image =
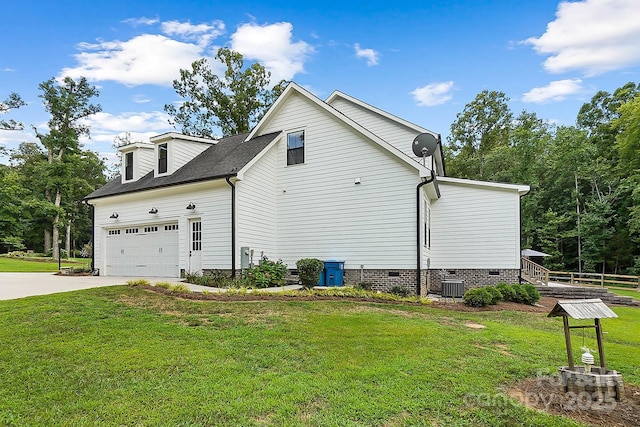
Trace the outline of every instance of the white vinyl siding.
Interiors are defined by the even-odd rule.
[[[169,160],[170,162],[169,173],[172,173],[179,169],[198,155],[211,146],[210,144],[179,140],[174,139],[170,143],[170,156]]]
[[[98,199],[91,202],[95,204],[95,246],[96,268],[100,268],[102,274],[106,271],[105,240],[109,229],[117,228],[124,229],[137,226],[141,231],[147,226],[163,225],[177,222],[179,227],[179,269],[188,269],[188,251],[189,247],[188,220],[194,218],[202,218],[202,269],[231,269],[231,221],[230,188],[224,180],[218,180],[203,183],[183,185]],[[196,209],[187,211],[186,207],[191,201],[196,205]],[[157,207],[158,214],[148,214],[151,207]],[[108,218],[114,212],[118,213],[118,220]]]
[[[520,232],[519,227],[519,195],[517,190],[449,183],[440,181],[439,186],[442,198],[432,202],[431,269],[462,268],[497,269],[502,268],[520,268],[519,247]]]
[[[154,176],[163,176],[172,174],[212,145],[208,143],[191,141],[172,138],[168,140],[165,139],[155,143],[155,155],[153,159]],[[159,146],[166,144],[167,148],[167,171],[164,173],[159,173],[158,166]]]
[[[358,269],[362,265],[366,268],[414,268],[416,264],[416,224],[415,187],[419,182],[418,171],[393,156],[373,142],[366,139],[305,98],[297,94],[292,96],[264,128],[263,133],[282,130],[289,131],[305,127],[305,167],[286,167],[286,138],[282,138],[272,149],[276,151],[278,176],[276,193],[278,209],[277,222],[278,244],[278,256],[293,269],[297,259],[308,257],[345,260],[345,268]],[[355,184],[356,178],[360,178],[361,184]]]
[[[254,248],[256,262],[261,252],[271,258],[277,257],[277,212],[276,199],[277,183],[276,166],[277,162],[275,150],[270,150],[244,174],[244,180],[236,182],[237,192],[237,251],[242,247]],[[239,268],[240,259],[238,255],[237,260]]]
[[[398,149],[408,156],[422,163],[422,159],[415,156],[412,150],[412,143],[415,137],[420,133],[416,129],[412,129],[388,118],[378,114],[371,110],[363,108],[343,98],[337,97],[330,105],[335,108],[359,124]],[[426,166],[431,168],[431,157],[427,157],[426,162]]]

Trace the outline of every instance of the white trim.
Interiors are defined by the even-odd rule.
[[[244,173],[249,169],[257,162],[275,145],[280,141],[282,137],[284,132],[280,132],[278,136],[277,136],[262,150],[255,156],[243,167],[236,173],[237,180],[243,180]]]
[[[147,149],[154,149],[154,147],[152,144],[144,142],[137,142],[129,144],[128,144],[117,147],[117,150],[122,153],[129,152],[127,151],[132,151],[138,148]]]
[[[148,138],[150,139],[148,140],[155,144],[167,141],[173,139],[179,139],[183,140],[196,142],[209,144],[213,145],[218,143],[220,140],[215,139],[185,135],[180,133],[174,132],[169,132]]]
[[[438,176],[437,181],[444,183],[458,184],[468,186],[485,187],[500,189],[511,190],[515,190],[522,195],[527,194],[530,190],[530,186],[526,185],[512,184],[493,182],[472,180],[468,179],[464,179],[448,177],[442,177]]]
[[[381,147],[397,157],[408,165],[420,172],[420,177],[426,177],[431,176],[431,171],[395,147],[374,134],[353,120],[349,118],[337,110],[294,82],[290,82],[284,91],[246,138],[245,142],[255,137],[261,129],[279,109],[286,99],[290,97],[291,93],[295,91],[322,109],[330,114],[335,118],[351,127],[351,128],[365,137],[376,143]]]
[[[337,90],[336,90],[324,101],[330,105],[337,98],[339,97],[351,102],[364,108],[374,112],[390,120],[394,121],[419,133],[428,133],[437,138],[438,137],[438,133],[432,131],[410,122],[401,118],[376,107],[342,92]]]

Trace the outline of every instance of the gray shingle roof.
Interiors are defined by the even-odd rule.
[[[281,133],[275,132],[253,138],[247,142],[243,142],[248,134],[242,134],[224,138],[216,144],[211,146],[169,176],[155,177],[153,170],[135,182],[122,183],[120,175],[84,198],[88,200],[158,188],[208,180],[212,180],[234,175],[246,165]]]

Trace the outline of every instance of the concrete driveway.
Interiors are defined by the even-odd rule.
[[[122,285],[126,284],[127,280],[136,279],[140,277],[114,277],[92,276],[60,276],[50,273],[0,273],[0,300],[5,300],[21,298],[29,296],[50,294],[105,286]],[[152,283],[163,281],[177,283],[181,280],[177,278],[163,278],[155,277],[147,279]]]

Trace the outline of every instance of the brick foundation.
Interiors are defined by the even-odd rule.
[[[441,293],[443,280],[463,280],[466,289],[488,286],[503,282],[511,284],[519,282],[520,269],[448,269],[428,270],[424,269],[421,275],[421,295],[426,296],[428,292]],[[406,288],[412,296],[416,294],[416,269],[344,269],[343,283],[347,285],[354,285],[360,282],[370,283],[372,290],[377,291],[388,292],[398,286]],[[296,284],[299,280],[297,274],[292,274],[292,270],[288,270],[286,278],[289,284]],[[218,270],[230,276],[231,270]],[[211,274],[213,270],[205,269],[203,274]],[[240,277],[241,272],[237,269],[236,274]]]
[[[438,270],[429,270],[429,276],[430,280],[429,287],[430,292],[439,293],[442,289],[442,281],[463,281],[466,290],[473,288],[496,285],[501,282],[505,282],[509,284],[519,283],[520,269],[440,269]]]
[[[408,289],[410,294],[416,295],[416,270],[408,270],[366,269],[362,270],[356,269],[346,270],[344,272],[344,283],[352,285],[363,282],[372,284],[372,290],[377,291],[388,292],[395,287],[398,286]],[[423,282],[426,278],[426,274],[423,270]]]

